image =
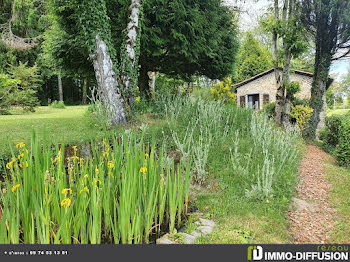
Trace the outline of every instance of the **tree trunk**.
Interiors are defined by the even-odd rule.
[[[313,114],[311,118],[311,126],[308,131],[308,135],[312,138],[316,138],[317,134],[317,130],[324,124],[324,116],[320,113],[325,110],[325,95],[327,84],[328,79],[329,67],[324,68],[324,67],[320,65],[316,66],[316,64],[314,68],[319,70],[315,71],[314,80],[312,87],[310,104],[313,109]],[[327,76],[326,80],[323,76]]]
[[[274,68],[277,92],[276,93],[276,99],[275,114],[274,118],[277,125],[281,125],[281,116],[282,112],[284,95],[284,91],[283,86],[281,82],[281,77],[278,63],[277,42],[278,36],[277,32],[273,32],[272,46],[273,52],[272,52]],[[279,20],[279,13],[278,0],[274,0],[274,6],[275,22],[277,23]]]
[[[83,87],[82,103],[83,104],[85,105],[87,102],[87,78],[84,78]]]
[[[58,73],[58,87],[59,97],[59,101],[62,101],[63,103],[63,91],[62,82],[61,75],[62,74]]]
[[[129,22],[127,26],[126,47],[126,51],[129,61],[125,61],[125,70],[121,78],[125,92],[127,97],[126,98],[128,103],[130,107],[132,107],[133,101],[133,95],[134,91],[137,87],[137,62],[138,58],[136,52],[136,48],[139,29],[139,22],[140,14],[141,0],[131,0],[131,3],[129,7]]]
[[[99,38],[99,35],[96,35],[96,49],[92,56],[94,69],[98,86],[99,92],[106,110],[110,117],[111,123],[112,125],[126,122],[126,114],[125,110],[124,101],[121,94],[120,87],[113,69],[113,63],[111,58],[108,52],[107,46],[105,42]]]
[[[150,72],[148,73],[149,79],[149,83],[150,93],[153,100],[155,96],[155,82],[156,80],[157,72]]]

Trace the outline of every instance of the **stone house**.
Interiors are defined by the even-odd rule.
[[[237,102],[241,107],[245,107],[259,110],[263,108],[264,104],[270,103],[276,101],[276,97],[277,89],[275,79],[274,68],[271,69],[256,75],[244,81],[237,83],[233,85],[237,96]],[[311,90],[313,78],[313,74],[312,73],[296,70],[291,71],[290,80],[295,81],[300,83],[300,90],[295,96],[300,99],[311,99]],[[326,115],[326,96],[324,96],[324,106],[320,116],[321,120],[318,129],[324,128],[324,119]],[[333,79],[329,79],[327,86],[327,90],[334,80]]]

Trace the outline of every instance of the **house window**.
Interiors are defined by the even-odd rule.
[[[240,96],[240,106],[244,108],[245,106],[245,96]]]
[[[248,95],[248,107],[252,109],[256,109],[256,110],[260,109],[259,102],[259,94],[254,94],[256,95]]]
[[[269,97],[269,95],[268,94],[264,94],[263,97],[263,103],[264,105],[270,102]]]

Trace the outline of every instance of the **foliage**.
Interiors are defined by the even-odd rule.
[[[279,61],[283,61],[283,58],[286,52],[290,51],[293,57],[293,58],[297,58],[305,52],[307,48],[307,44],[304,37],[304,28],[297,16],[288,19],[284,21],[282,20],[276,21],[272,14],[268,13],[260,20],[260,24],[265,31],[272,33],[277,33],[278,36],[283,39],[283,45],[289,48],[285,48],[279,53],[280,58]]]
[[[122,137],[106,137],[102,142],[96,141],[91,144],[93,159],[84,159],[76,146],[70,148],[72,152],[66,157],[64,144],[57,144],[53,147],[47,146],[45,137],[42,146],[39,142],[37,135],[33,131],[32,140],[32,150],[28,150],[24,143],[17,144],[18,156],[13,153],[11,161],[6,164],[9,174],[5,176],[2,186],[8,190],[1,191],[1,204],[3,208],[1,220],[0,242],[9,244],[28,243],[39,243],[43,244],[56,243],[68,244],[77,243],[83,244],[116,243],[148,243],[150,234],[160,230],[160,226],[164,224],[168,226],[171,233],[175,230],[175,222],[180,223],[189,196],[190,168],[190,160],[186,164],[182,162],[175,167],[173,161],[167,162],[163,161],[164,146],[157,154],[155,142],[144,144],[142,132],[141,137],[126,132]],[[68,169],[64,168],[66,161]],[[163,217],[168,217],[167,222]]]
[[[302,105],[292,106],[292,111],[290,115],[293,118],[295,118],[300,129],[300,130],[304,130],[304,129],[310,120],[311,116],[312,116],[313,110],[311,107]]]
[[[169,95],[176,95],[178,92],[179,87],[184,85],[185,82],[184,81],[180,79],[172,78],[171,77],[164,74],[158,74],[156,78],[155,88],[156,90],[156,95],[160,96]]]
[[[350,123],[349,119],[344,119],[339,138],[339,142],[337,145],[335,153],[337,159],[340,165],[345,166],[350,166]]]
[[[275,106],[276,106],[275,102],[270,102],[272,103],[268,103],[263,106],[263,109],[265,113],[269,118],[273,118],[275,111]]]
[[[237,62],[235,66],[234,73],[234,80],[236,83],[248,79],[273,67],[272,59],[271,55],[265,46],[259,43],[254,37],[252,33],[248,33],[245,37],[238,52],[237,57]]]
[[[228,77],[215,86],[216,87],[211,88],[211,94],[214,100],[221,101],[222,101],[225,103],[236,103],[237,98],[235,93],[233,92],[232,91],[232,79],[229,77]]]
[[[58,101],[56,100],[52,103],[51,103],[50,107],[60,109],[64,109],[66,108],[64,102],[62,101]]]
[[[0,107],[4,109],[8,109],[12,106],[19,106],[23,108],[28,111],[34,111],[34,107],[39,105],[38,98],[37,100],[36,94],[39,82],[40,82],[38,72],[36,66],[31,67],[27,67],[27,64],[20,63],[18,66],[10,66],[9,71],[9,77],[3,74],[1,75],[0,90]]]
[[[289,95],[294,97],[294,95],[300,91],[300,83],[295,81],[291,81],[287,83],[284,83],[286,90]]]
[[[350,39],[350,31],[343,28],[347,28],[350,23],[350,1],[332,0],[303,0],[301,6],[302,13],[301,18],[308,31],[313,35],[315,46],[315,62],[314,79],[311,92],[311,100],[310,104],[314,111],[311,121],[311,126],[308,131],[308,135],[313,138],[316,136],[316,129],[320,120],[320,113],[323,107],[323,97],[328,80],[331,63],[334,60],[340,59],[348,56],[350,51],[348,43]]]
[[[148,79],[145,74],[149,71],[153,71],[163,73],[176,78],[180,78],[187,81],[193,75],[204,75],[212,79],[221,79],[232,73],[235,56],[238,50],[237,28],[234,13],[230,11],[228,7],[222,5],[221,0],[192,0],[188,1],[176,0],[172,1],[162,0],[153,0],[144,2],[144,24],[143,33],[141,37],[141,53],[140,62],[141,66],[140,79],[140,85],[147,85]]]
[[[343,128],[343,116],[337,115],[332,115],[334,116],[327,117],[326,120],[326,127],[322,134],[321,138],[325,144],[329,147],[333,147],[334,148],[338,145],[340,136]]]
[[[225,189],[230,191],[237,198],[248,198],[257,199],[285,197],[287,193],[293,194],[289,190],[294,178],[293,168],[298,164],[298,151],[297,147],[299,134],[296,130],[290,130],[284,131],[276,129],[273,123],[261,114],[229,104],[225,104],[218,101],[206,101],[199,98],[177,97],[173,99],[161,99],[167,112],[166,117],[169,129],[164,131],[163,135],[169,134],[173,143],[167,139],[169,146],[176,149],[184,159],[190,155],[194,161],[195,171],[193,175],[194,180],[205,185],[210,177],[214,176],[223,181]],[[270,185],[265,184],[264,172],[268,166],[272,178]],[[231,162],[231,168],[223,171],[222,167],[227,161]],[[198,147],[203,154],[198,154]],[[204,166],[205,174],[201,173]],[[207,142],[202,144],[201,140]]]

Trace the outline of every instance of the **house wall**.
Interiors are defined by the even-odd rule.
[[[264,108],[263,107],[263,95],[268,93],[270,102],[276,102],[276,95],[277,91],[275,81],[275,77],[274,72],[268,74],[250,82],[238,88],[237,89],[237,101],[239,102],[241,96],[245,96],[246,105],[248,108],[248,95],[258,94],[260,95],[259,99],[260,109]],[[290,74],[291,81],[296,81],[300,83],[300,91],[296,95],[297,98],[304,99],[309,99],[311,96],[311,86],[313,81],[312,77],[296,74]]]
[[[259,94],[259,101],[260,109],[264,108],[263,107],[263,95],[268,94],[270,103],[276,101],[276,95],[277,91],[274,72],[272,72],[237,88],[237,101],[240,105],[240,97],[243,96],[245,97],[245,103],[248,108],[248,95]],[[296,81],[300,83],[300,90],[295,96],[300,99],[311,99],[311,89],[313,78],[309,76],[306,76],[298,74],[290,74],[291,81]],[[325,124],[326,110],[326,98],[324,95],[324,105],[323,110],[320,115],[320,122],[318,126],[317,130],[324,128]]]

